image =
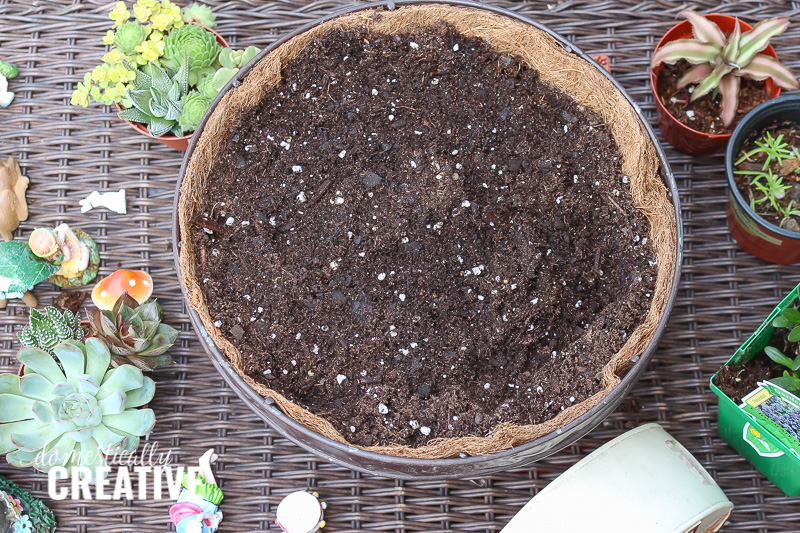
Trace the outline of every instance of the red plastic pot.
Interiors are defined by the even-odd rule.
[[[656,104],[659,127],[667,141],[680,151],[693,155],[710,155],[722,149],[729,141],[731,134],[718,135],[701,132],[684,125],[669,113],[658,95],[657,80],[661,65],[658,65],[655,69],[651,69],[650,74],[651,86]],[[667,43],[680,39],[689,39],[693,38],[692,28],[690,22],[686,20],[675,26],[664,35],[657,45],[656,50]],[[723,32],[727,34],[734,32],[736,18],[728,15],[716,14],[707,14],[707,18],[718,25]],[[780,95],[781,89],[773,84],[772,79],[766,79],[765,86],[770,98],[775,98]],[[762,53],[777,59],[775,51],[770,44]],[[753,28],[744,21],[739,20],[740,26],[743,32]]]
[[[750,111],[741,121],[732,134],[726,153],[726,174],[729,186],[729,199],[727,207],[727,220],[732,235],[742,250],[768,262],[784,265],[794,264],[800,262],[800,233],[781,228],[767,221],[753,210],[738,188],[734,180],[734,163],[741,152],[744,142],[754,133],[788,120],[800,125],[800,95],[793,94],[767,101]]]
[[[187,150],[192,133],[181,137],[177,137],[173,135],[167,135],[156,137],[150,134],[145,125],[125,120],[132,128],[143,135],[154,139],[171,148],[182,151]],[[219,34],[210,28],[200,25],[206,30],[214,34],[219,45],[225,48],[230,48],[229,43]],[[119,113],[124,110],[117,102],[115,104]]]

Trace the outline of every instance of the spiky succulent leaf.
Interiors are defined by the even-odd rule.
[[[694,37],[703,42],[712,43],[720,46],[724,46],[726,42],[725,35],[717,25],[712,21],[708,19],[703,15],[691,10],[686,10],[679,13],[690,21]]]
[[[654,68],[663,62],[672,64],[682,59],[694,64],[713,62],[722,50],[721,46],[710,43],[704,43],[696,40],[688,39],[682,39],[669,42],[656,50],[651,61],[651,66]]]
[[[89,310],[90,334],[107,343],[112,354],[112,365],[117,366],[127,364],[131,364],[145,371],[170,364],[172,360],[167,351],[176,341],[178,334],[177,330],[161,322],[161,309],[157,302],[153,300],[141,304],[126,294],[117,301],[113,309],[109,311]]]
[[[215,19],[216,21],[216,16],[208,6],[202,4],[194,3],[189,6],[183,8],[183,21],[189,23],[193,22],[201,24],[209,28],[213,28],[216,26]]]
[[[792,90],[800,88],[800,83],[788,69],[776,59],[762,54],[757,54],[750,62],[747,66],[734,70],[733,73],[738,76],[746,76],[755,80],[763,80],[768,78],[772,78],[773,82],[780,87]]]
[[[172,132],[180,136],[180,128],[177,121],[182,111],[182,100],[188,87],[188,71],[186,55],[176,71],[162,68],[157,65],[150,63],[137,71],[133,89],[128,91],[126,95],[134,106],[119,113],[120,118],[147,125],[148,133],[157,137]]]
[[[128,365],[109,369],[110,354],[104,342],[90,337],[85,344],[75,341],[58,344],[54,350],[64,370],[62,371],[50,355],[36,348],[22,348],[17,357],[31,371],[22,378],[10,375],[0,376],[0,453],[6,453],[8,462],[15,466],[32,467],[45,472],[56,466],[99,466],[105,464],[104,454],[133,449],[138,443],[138,438],[150,431],[155,421],[152,410],[138,408],[151,400],[155,390],[154,381],[143,376],[141,370]]]
[[[23,345],[40,349],[52,355],[55,346],[67,340],[83,340],[83,329],[80,323],[80,315],[68,310],[60,311],[53,307],[47,307],[43,313],[36,309],[31,309],[28,325],[17,335]]]
[[[713,66],[709,63],[703,63],[694,66],[690,69],[681,77],[677,83],[677,88],[683,88],[690,84],[697,83],[713,72]]]
[[[704,78],[701,82],[695,89],[691,96],[691,100],[692,102],[710,92],[718,87],[723,77],[730,73],[734,68],[726,64],[718,64],[710,74]]]
[[[778,17],[762,21],[757,24],[750,30],[741,36],[741,40],[740,47],[737,59],[737,64],[741,67],[748,65],[750,61],[754,58],[756,54],[767,48],[772,37],[778,36],[784,32],[789,24],[789,19],[785,17]]]

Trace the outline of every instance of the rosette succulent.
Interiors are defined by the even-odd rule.
[[[217,25],[215,24],[216,16],[208,6],[202,4],[194,3],[189,6],[183,8],[183,18],[184,22],[201,24],[209,28],[213,28]]]
[[[29,324],[17,335],[23,346],[37,348],[54,357],[54,347],[68,340],[82,341],[84,334],[80,321],[80,315],[68,310],[60,311],[53,307],[47,307],[44,312],[34,309],[30,311]]]
[[[681,39],[672,41],[657,49],[652,58],[651,69],[664,62],[672,64],[683,59],[696,66],[685,73],[677,83],[678,89],[693,84],[698,84],[691,93],[692,102],[716,89],[722,95],[722,108],[721,117],[726,127],[734,121],[738,105],[740,78],[745,77],[756,80],[771,78],[777,86],[789,89],[798,89],[800,85],[792,73],[777,60],[760,52],[767,48],[772,37],[782,34],[788,26],[790,19],[783,17],[765,20],[757,24],[750,30],[743,33],[737,19],[733,33],[727,35],[713,22],[702,15],[693,11],[680,12],[691,22],[694,39]]]
[[[148,433],[156,423],[152,409],[137,409],[153,399],[155,388],[153,380],[143,375],[141,370],[129,365],[109,369],[110,353],[102,340],[89,338],[85,343],[70,341],[57,345],[54,350],[60,365],[48,354],[36,348],[24,347],[16,355],[27,371],[22,377],[9,374],[0,376],[0,454],[4,453],[9,464],[19,467],[31,467],[45,472],[56,466],[82,466],[92,468],[106,465],[106,454],[134,451],[138,446],[140,437]]]
[[[204,71],[212,68],[219,54],[221,48],[217,41],[216,36],[199,25],[193,24],[188,24],[171,31],[164,37],[165,46],[164,57],[164,64],[176,69],[184,55],[188,57],[189,79],[189,85],[196,85]]]
[[[197,127],[205,112],[209,107],[211,100],[196,90],[192,90],[182,98],[182,112],[178,119],[178,123],[183,131],[194,131]]]
[[[114,42],[120,50],[125,54],[132,54],[136,51],[136,47],[140,46],[147,38],[148,32],[145,27],[135,22],[126,22],[118,28],[115,35]]]
[[[130,364],[149,372],[157,367],[170,364],[173,360],[167,351],[175,342],[179,332],[168,325],[161,322],[161,308],[154,299],[141,304],[125,293],[110,311],[102,311],[95,309],[89,310],[90,335],[99,338],[108,345],[112,353],[112,366]]]
[[[182,98],[188,91],[188,67],[186,55],[177,72],[172,73],[165,70],[153,62],[137,72],[134,82],[134,90],[127,90],[127,96],[133,106],[119,113],[119,118],[145,124],[150,134],[156,137],[163,135],[169,132],[177,136],[182,136],[184,131],[177,122],[182,110]]]

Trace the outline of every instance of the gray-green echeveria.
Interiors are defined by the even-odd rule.
[[[114,42],[123,54],[133,54],[137,45],[138,46],[147,38],[147,32],[144,26],[136,22],[126,22],[119,27],[116,32]]]
[[[109,369],[111,355],[105,344],[98,339],[89,338],[86,342],[68,341],[55,347],[54,352],[61,366],[48,354],[35,348],[23,347],[16,356],[26,368],[22,377],[12,374],[0,375],[0,454],[5,454],[9,464],[18,467],[30,467],[45,472],[56,466],[72,467],[81,466],[90,468],[94,479],[95,468],[107,465],[105,455],[136,450],[141,436],[151,431],[155,423],[153,410],[139,408],[153,399],[156,384],[139,369],[129,365]]]
[[[200,121],[211,103],[210,99],[206,97],[196,90],[192,90],[182,98],[182,112],[178,119],[179,125],[184,132],[193,132],[197,127]]]
[[[172,68],[177,69],[185,53],[188,57],[189,79],[189,84],[195,86],[206,69],[211,69],[215,63],[221,48],[217,41],[216,36],[199,25],[193,24],[187,24],[179,28],[173,29],[165,35],[164,40],[165,44],[164,63]]]

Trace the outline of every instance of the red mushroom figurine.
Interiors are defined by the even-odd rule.
[[[95,306],[102,310],[112,310],[118,300],[125,292],[141,304],[145,302],[150,298],[153,289],[151,276],[146,271],[120,269],[99,281],[92,291],[91,298]]]

